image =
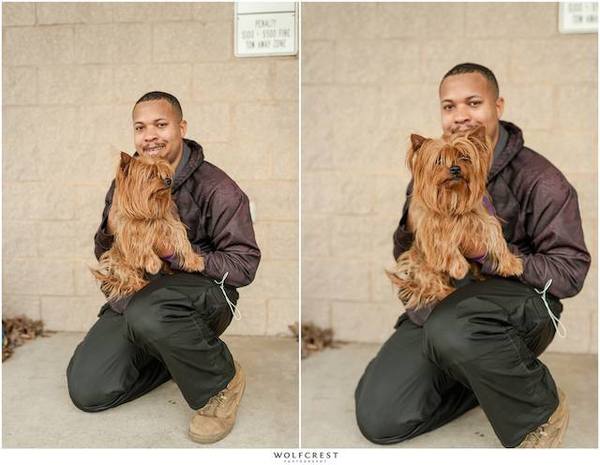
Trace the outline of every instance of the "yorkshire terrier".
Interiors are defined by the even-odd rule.
[[[437,139],[428,139],[412,133],[407,158],[407,164],[412,174],[414,186],[408,213],[408,229],[414,233],[414,241],[410,249],[399,256],[394,270],[386,270],[387,275],[398,290],[398,296],[408,310],[417,310],[435,305],[455,290],[450,278],[463,279],[471,269],[476,276],[479,269],[473,269],[461,251],[486,250],[486,259],[491,262],[496,273],[504,277],[521,275],[523,271],[523,261],[511,253],[503,236],[500,221],[484,207],[484,197],[490,199],[485,187],[492,158],[491,144],[485,133],[485,127],[480,126],[467,132],[453,134]]]
[[[101,285],[101,289],[110,301],[116,300],[136,292],[148,283],[145,273],[156,274],[162,269],[166,272],[170,271],[168,265],[155,252],[173,246],[175,258],[186,272],[200,272],[204,270],[204,258],[194,252],[187,236],[186,227],[179,218],[176,205],[171,196],[173,169],[166,160],[145,156],[132,157],[122,152],[116,176],[114,201],[111,207],[114,211],[116,228],[114,232],[115,239],[112,247],[101,256],[98,265],[90,270]]]

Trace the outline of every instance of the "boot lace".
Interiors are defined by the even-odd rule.
[[[216,411],[219,407],[222,407],[225,403],[227,399],[226,394],[224,390],[210,398],[206,405],[197,412],[209,415],[214,415]]]

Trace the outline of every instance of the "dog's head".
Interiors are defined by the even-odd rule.
[[[407,156],[407,163],[413,177],[414,187],[414,195],[420,199],[428,209],[444,215],[460,215],[472,210],[481,203],[486,190],[486,182],[492,156],[491,143],[486,137],[483,125],[466,132],[453,134],[437,139],[428,139],[415,134],[411,134],[411,144]]]
[[[142,156],[132,157],[121,151],[121,157],[116,177],[116,195],[120,213],[132,219],[144,219],[163,218],[170,205],[171,200],[170,193],[173,175],[173,169],[167,161],[157,157]]]

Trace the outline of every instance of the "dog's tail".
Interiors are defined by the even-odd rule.
[[[145,286],[148,282],[144,277],[143,272],[126,264],[118,252],[113,248],[101,255],[98,265],[89,267],[90,271],[99,283],[101,290],[109,301],[114,301],[134,293]]]

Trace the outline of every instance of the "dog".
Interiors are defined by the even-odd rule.
[[[504,277],[521,275],[523,271],[522,260],[511,253],[503,236],[499,220],[485,208],[484,199],[490,199],[486,189],[486,182],[492,158],[492,147],[482,125],[465,132],[452,134],[438,139],[428,139],[416,134],[411,134],[411,143],[407,155],[407,164],[412,174],[414,186],[408,213],[408,229],[414,233],[414,241],[410,249],[400,255],[393,270],[386,270],[387,275],[397,289],[397,295],[408,310],[418,310],[431,307],[454,291],[451,279],[463,279],[473,267],[463,255],[462,250],[487,250],[486,257],[497,274]]]
[[[114,233],[115,239],[112,247],[101,255],[98,265],[90,268],[94,276],[101,284],[100,288],[110,302],[135,293],[148,283],[144,273],[156,274],[162,269],[167,272],[171,271],[168,265],[157,255],[156,250],[163,250],[168,247],[173,247],[175,258],[185,272],[201,272],[205,269],[203,257],[194,252],[187,236],[186,227],[179,218],[176,205],[171,196],[173,169],[166,160],[147,156],[132,157],[126,153],[122,152],[115,180],[115,196],[111,207],[114,211],[116,227]]]

